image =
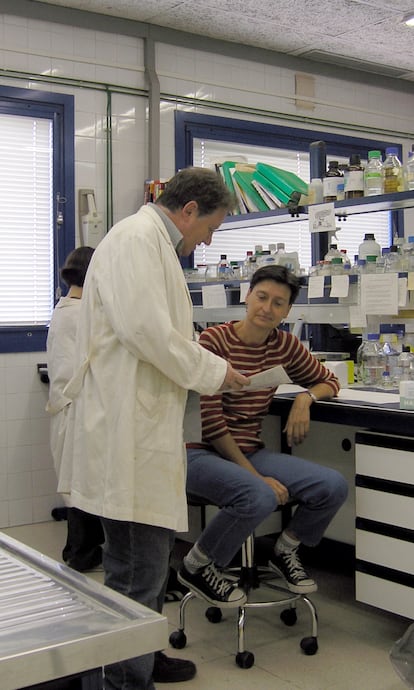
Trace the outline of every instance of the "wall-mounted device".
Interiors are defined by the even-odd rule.
[[[78,196],[79,218],[79,229],[81,244],[95,248],[104,236],[105,233],[102,215],[97,212],[95,200],[95,193],[93,189],[78,189]]]

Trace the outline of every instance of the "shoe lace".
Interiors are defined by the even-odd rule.
[[[205,580],[214,591],[221,596],[225,597],[229,592],[233,590],[234,586],[223,576],[218,572],[214,565],[215,564],[210,563],[205,569],[203,573],[203,577]]]
[[[294,549],[293,551],[285,552],[282,556],[289,570],[292,577],[299,580],[309,579],[309,575],[304,568],[296,551]]]

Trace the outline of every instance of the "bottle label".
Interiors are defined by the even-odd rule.
[[[350,170],[346,179],[345,180],[345,193],[356,191],[363,191],[364,187],[364,174],[363,170]]]
[[[325,177],[323,180],[323,197],[337,197],[338,179],[341,179],[337,177]]]

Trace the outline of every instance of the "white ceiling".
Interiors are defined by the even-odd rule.
[[[347,66],[401,79],[414,80],[414,28],[408,28],[402,21],[402,17],[414,7],[414,0],[40,0],[44,3],[105,14],[247,45],[263,48],[292,56],[297,56],[341,65],[343,69]]]

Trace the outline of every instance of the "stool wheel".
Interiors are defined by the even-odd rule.
[[[176,649],[181,649],[185,647],[187,642],[187,638],[183,630],[177,630],[179,631],[172,632],[169,638],[169,641],[172,647]]]
[[[291,609],[286,609],[281,612],[280,614],[280,618],[285,625],[290,627],[291,626],[295,625],[297,621],[297,614],[296,609],[290,608]]]
[[[236,664],[241,668],[246,669],[251,668],[254,664],[255,658],[253,653],[246,651],[242,652],[237,653],[236,658]]]
[[[318,650],[318,645],[317,638],[313,636],[309,636],[302,639],[300,645],[301,649],[303,650],[305,654],[310,656],[315,655]]]
[[[212,623],[215,624],[221,622],[222,618],[222,612],[220,608],[218,607],[214,607],[212,606],[207,609],[205,613],[206,618]]]

